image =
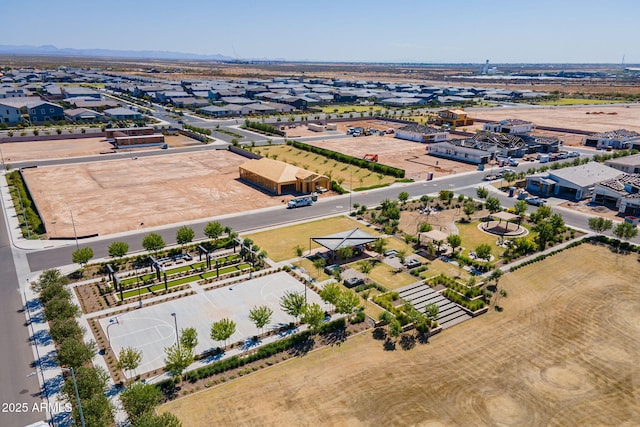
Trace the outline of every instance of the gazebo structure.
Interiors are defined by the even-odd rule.
[[[527,230],[518,224],[515,224],[515,227],[510,229],[509,226],[511,222],[519,219],[519,216],[505,211],[490,214],[491,220],[481,224],[481,229],[486,232],[504,237],[512,237],[521,236],[527,234]]]
[[[440,247],[442,243],[446,242],[449,235],[439,230],[430,230],[432,231],[418,233],[418,240],[421,246],[423,244],[422,241],[423,237],[432,242],[436,244],[438,248],[438,252],[440,251]]]
[[[310,248],[311,246],[311,241],[315,242],[326,248],[330,251],[332,258],[334,253],[341,248],[363,245],[373,242],[379,239],[379,238],[357,228],[355,229],[330,235],[321,237],[312,237],[310,240]]]

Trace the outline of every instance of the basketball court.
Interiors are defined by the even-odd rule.
[[[142,351],[142,361],[136,373],[143,373],[164,367],[164,349],[176,343],[176,321],[178,330],[193,327],[197,330],[199,343],[195,350],[197,354],[224,344],[210,339],[210,330],[212,323],[227,317],[236,323],[236,331],[228,341],[230,343],[248,340],[261,332],[249,318],[249,310],[255,306],[265,305],[273,310],[273,316],[265,331],[283,326],[294,320],[291,316],[282,311],[279,304],[280,298],[288,291],[305,292],[305,286],[284,271],[240,283],[196,294],[168,302],[147,307],[109,318],[104,318],[99,320],[103,330],[108,331],[111,347],[117,356],[124,347],[132,347]],[[313,290],[307,289],[307,303],[317,303],[326,310],[330,309]]]

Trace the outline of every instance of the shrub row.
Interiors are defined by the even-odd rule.
[[[471,300],[468,298],[451,289],[448,288],[443,291],[443,296],[457,304],[461,305],[471,311],[476,311],[482,308],[486,305],[484,301],[480,299]]]
[[[456,260],[460,263],[464,265],[468,265],[484,273],[488,272],[491,268],[491,264],[486,262],[482,262],[459,254],[456,256]]]
[[[10,186],[14,186],[17,190],[17,195],[13,199],[16,212],[18,212],[18,208],[22,207],[23,209],[22,215],[26,218],[27,226],[32,234],[45,234],[45,227],[36,209],[31,196],[24,182],[20,171],[16,170],[6,175],[7,182]],[[23,229],[23,235],[28,233]],[[17,197],[20,200],[16,200]]]
[[[186,129],[191,131],[197,133],[205,135],[211,135],[212,133],[213,132],[209,129],[202,128],[193,126],[192,125],[184,124],[182,129]]]
[[[314,146],[296,141],[287,141],[287,144],[299,149],[317,154],[319,154],[331,159],[365,168],[377,173],[380,173],[398,178],[404,178],[405,174],[405,170],[401,169],[351,156],[338,152],[319,147]]]
[[[361,292],[369,289],[374,288],[381,292],[388,292],[388,289],[377,283],[373,282],[366,284],[360,285],[354,288],[355,292]]]
[[[427,271],[429,267],[427,265],[423,265],[423,266],[418,267],[410,270],[409,273],[414,276],[417,277],[419,277],[421,272]]]
[[[450,289],[458,293],[463,295],[468,298],[474,298],[482,294],[482,291],[479,286],[467,286],[458,282],[457,281],[442,274],[433,278],[428,281],[430,287],[433,284],[441,284]]]
[[[343,194],[347,193],[347,189],[346,191],[340,184],[333,180],[330,182],[331,188],[331,189],[339,194]]]
[[[200,379],[205,378],[263,359],[267,358],[290,349],[295,346],[303,343],[311,338],[316,333],[308,330],[263,346],[259,348],[255,352],[243,357],[234,356],[214,363],[196,370],[188,372],[184,375],[184,379],[191,382],[195,382]],[[323,324],[318,331],[319,334],[325,334],[347,327],[343,317],[334,321]],[[167,384],[157,384],[161,388]]]
[[[269,124],[253,121],[245,120],[245,127],[256,130],[262,133],[278,136],[286,136],[286,133],[278,129],[274,126]]]

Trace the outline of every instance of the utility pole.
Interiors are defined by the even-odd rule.
[[[78,238],[77,235],[74,218],[73,215],[71,208],[69,208],[70,213],[71,217],[74,235],[76,246],[77,251],[79,248]]]

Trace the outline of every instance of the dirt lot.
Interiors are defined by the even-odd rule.
[[[552,425],[593,425],[632,426],[640,419],[640,399],[637,392],[640,372],[640,289],[636,283],[640,268],[636,255],[615,255],[606,248],[586,244],[502,277],[501,285],[509,294],[499,302],[504,312],[494,311],[448,330],[432,338],[429,344],[418,344],[411,350],[384,351],[382,341],[375,341],[369,333],[350,339],[340,346],[324,349],[160,407],[175,413],[187,426],[238,425],[510,425],[527,426]]]
[[[356,157],[362,157],[367,153],[378,154],[380,163],[404,169],[406,173],[405,177],[419,180],[426,179],[429,172],[433,172],[435,177],[444,176],[467,171],[475,170],[476,166],[430,156],[426,152],[425,144],[398,139],[392,135],[376,136],[363,136],[354,138],[329,139],[320,141],[307,141],[307,143],[347,154]]]
[[[238,166],[247,160],[243,157],[222,150],[183,154],[168,155],[92,163],[39,168],[25,170],[25,176],[51,236],[66,237],[74,236],[68,208],[72,209],[78,235],[107,234],[137,229],[144,223],[144,228],[243,211],[249,207],[255,209],[279,204],[281,198],[271,197],[238,181]]]
[[[46,159],[76,157],[96,155],[103,153],[108,153],[113,151],[113,146],[102,137],[90,138],[41,141],[36,140],[23,142],[3,143],[1,147],[6,163]],[[164,141],[171,147],[181,147],[191,145],[197,145],[202,143],[191,138],[182,135],[166,136]],[[152,149],[158,149],[159,147],[151,148],[134,148],[134,151]]]
[[[475,110],[469,114],[474,118],[478,118],[497,121],[512,118],[533,121],[536,125],[575,129],[597,132],[619,129],[625,129],[640,132],[640,106],[629,106],[631,107],[590,105],[581,107],[541,108],[499,108],[483,110]],[[559,136],[565,140],[565,145],[580,145],[584,136],[561,134],[538,130],[535,134]],[[482,123],[474,124],[473,129],[482,128]]]
[[[1,148],[6,162],[17,162],[42,159],[47,159],[73,157],[95,155],[105,152],[111,152],[113,146],[102,137],[94,138],[70,139],[59,140],[39,141],[31,141],[7,143],[3,143]]]

